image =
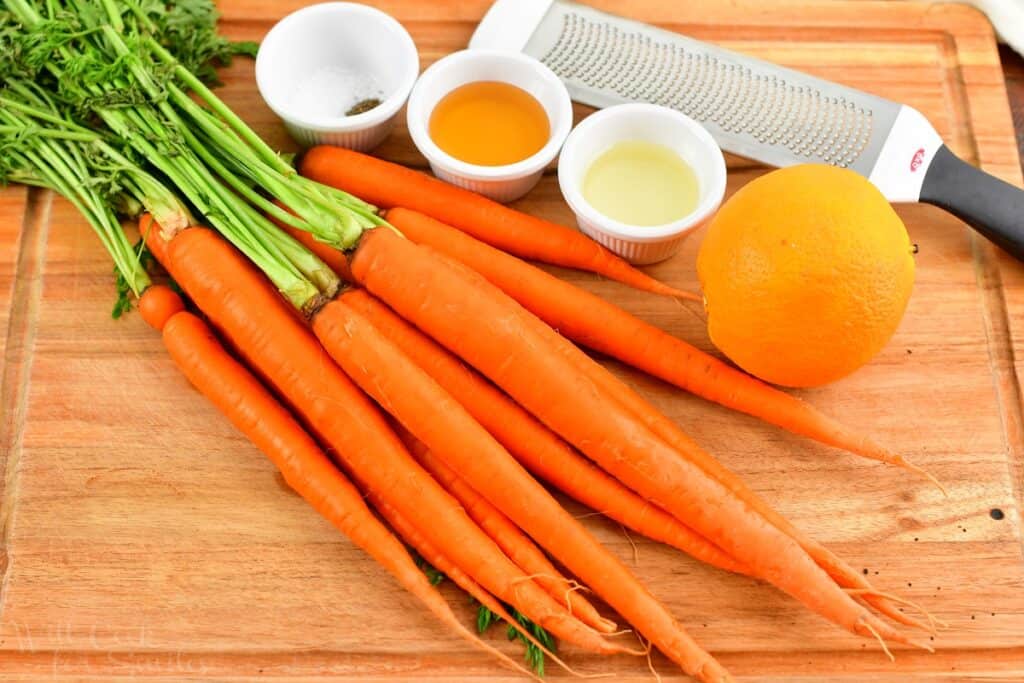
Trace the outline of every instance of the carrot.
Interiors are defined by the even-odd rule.
[[[919,471],[905,459],[821,413],[807,403],[756,379],[679,339],[645,322],[607,301],[416,211],[395,207],[387,213],[387,219],[412,241],[429,246],[470,267],[566,337],[706,399],[754,416],[793,432],[865,457]]]
[[[191,383],[205,396],[276,465],[290,486],[320,514],[389,571],[401,585],[423,603],[436,617],[464,639],[518,671],[526,671],[504,654],[487,644],[460,623],[445,601],[431,585],[396,538],[376,519],[352,484],[333,466],[321,450],[292,417],[246,369],[226,352],[206,325],[196,315],[181,311],[170,317],[163,328],[163,340],[172,358]]]
[[[560,435],[630,487],[661,506],[752,569],[755,574],[784,590],[829,620],[854,633],[910,644],[908,637],[879,619],[843,591],[791,537],[781,532],[719,482],[659,438],[621,404],[554,350],[551,342],[535,331],[532,315],[467,267],[422,247],[418,247],[386,230],[374,229],[364,235],[351,263],[354,278],[402,315],[476,367]],[[600,580],[590,576],[564,556],[563,562],[643,632],[647,622],[643,614],[625,613],[613,595],[603,594]],[[484,459],[477,452],[456,470],[497,504],[497,492],[479,486],[472,471]],[[498,505],[549,550],[558,553],[515,516]],[[448,452],[423,439],[431,449],[447,458]],[[451,437],[451,428],[440,435]],[[491,475],[485,483],[499,478]]]
[[[897,622],[927,630],[935,630],[930,626],[906,614],[879,592],[859,573],[820,544],[806,536],[750,489],[738,476],[697,446],[680,428],[607,369],[595,362],[538,321],[537,331],[546,331],[549,339],[564,356],[606,392],[612,396],[656,435],[723,485],[778,529],[792,538],[842,587],[859,591],[866,602]]]
[[[602,617],[590,602],[585,599],[534,544],[517,526],[468,484],[412,435],[403,430],[398,433],[412,455],[454,497],[459,501],[470,516],[504,550],[508,557],[556,599],[566,603],[568,610],[586,624],[602,633],[613,633],[617,631],[616,623]]]
[[[163,329],[167,321],[175,314],[184,310],[184,305],[179,295],[170,288],[163,285],[151,285],[143,293],[139,300],[138,306],[139,312],[145,322],[158,331]]]
[[[643,499],[579,455],[529,414],[435,342],[408,324],[403,319],[363,290],[353,289],[341,294],[344,300],[368,319],[459,401],[501,444],[532,472],[571,496],[647,537],[675,547],[706,563],[728,571],[749,573],[742,565],[667,513]],[[352,281],[347,259],[342,252],[313,238],[310,234],[274,220],[278,226],[301,240],[344,279]]]
[[[418,552],[421,557],[433,567],[453,581],[457,586],[512,627],[530,643],[570,673],[576,673],[515,619],[500,602],[456,566],[427,541],[414,525],[404,518],[391,506],[371,492],[368,497],[374,507],[404,541]],[[543,665],[537,673],[543,677]]]
[[[399,510],[406,519],[429,519],[422,529],[429,539],[491,592],[558,637],[592,651],[610,653],[623,651],[577,620],[517,568],[407,452],[378,410],[333,362],[264,277],[244,257],[210,230],[191,228],[180,232],[167,246],[165,267],[231,343],[307,422],[344,463],[351,473]],[[149,230],[146,237],[159,240],[158,232]]]
[[[650,538],[670,544],[707,563],[734,572],[749,574],[749,570],[698,534],[589,463],[507,397],[363,290],[351,290],[344,295],[348,302],[369,318],[452,394],[530,470],[572,496]],[[432,246],[482,271],[496,285],[507,286],[507,292],[514,297],[520,296],[518,285],[535,281],[532,292],[542,292],[545,288],[558,294],[560,285],[591,295],[413,210],[395,208],[387,214],[413,240]],[[930,626],[906,614],[878,593],[862,575],[818,543],[801,533],[712,457],[697,463],[787,534],[794,538],[842,587],[868,592],[863,598],[882,613],[903,624],[931,630]],[[634,392],[597,364],[589,363],[601,375],[613,378],[612,393],[624,396]],[[536,300],[544,307],[545,295],[529,296],[532,288],[526,287],[521,302],[528,306]],[[815,413],[809,405],[764,384],[764,388]],[[661,417],[662,426],[682,432],[651,407],[651,414]],[[519,278],[507,276],[505,269],[489,267],[504,262]],[[729,371],[760,385],[756,380],[725,366]],[[633,320],[663,336],[662,332],[629,316]],[[570,314],[582,309],[567,309]],[[340,253],[327,246],[325,250]]]
[[[927,630],[934,630],[931,626],[903,613],[893,602],[878,591],[860,574],[825,548],[802,533],[758,496],[734,473],[697,446],[677,425],[662,414],[624,382],[537,319],[533,319],[533,328],[547,339],[558,352],[648,427],[652,432],[727,488],[781,531],[795,540],[840,586],[857,591],[864,600],[895,621]]]
[[[534,473],[580,501],[648,537],[673,546],[713,566],[743,574],[750,571],[720,549],[583,458],[518,405],[392,311],[363,290],[350,290],[343,295],[347,303],[360,311],[461,402],[515,457]],[[516,286],[539,276],[535,292],[556,283],[555,287],[568,284],[425,216],[406,209],[393,209],[388,215],[412,240],[433,246],[471,266],[483,269],[495,285],[511,285],[506,293],[518,297]],[[736,476],[711,457],[697,463],[784,532],[793,538],[843,587],[867,592],[863,599],[888,617],[906,625],[931,630],[931,626],[901,611],[874,588],[867,579],[820,544],[806,536],[757,496]],[[648,405],[649,410],[641,408],[637,415],[656,415],[659,419],[662,437],[681,431]],[[636,393],[598,366],[598,379],[602,374],[616,380],[611,393],[623,396]],[[505,270],[488,266],[501,263],[502,259],[509,259],[510,270],[522,278],[502,277]],[[814,411],[809,405],[763,384],[766,389]],[[325,252],[341,253],[316,241]],[[533,302],[532,297],[522,296],[524,305]],[[748,376],[725,367],[744,378]]]
[[[572,497],[645,536],[677,548],[704,562],[726,570],[742,573],[749,572],[741,564],[660,508],[645,500],[582,456],[516,403],[432,339],[413,327],[384,304],[362,289],[352,289],[340,295],[342,300],[365,317],[419,366],[440,384],[526,468]]]
[[[498,248],[525,258],[596,273],[636,288],[658,294],[696,300],[696,295],[673,288],[650,277],[576,230],[517,211],[472,192],[457,187],[403,166],[339,147],[317,146],[307,151],[300,162],[301,174],[319,182],[345,190],[373,204],[386,208],[405,206],[442,220]]]
[[[864,455],[886,453],[876,444],[863,451],[856,444],[871,444],[801,400],[756,380],[601,299],[429,217],[407,209],[395,208],[388,212],[387,219],[414,242],[428,245],[472,268],[553,327],[570,338],[702,396],[818,440]],[[783,532],[797,540],[811,556],[843,586],[863,590],[874,590],[862,575],[794,527],[752,491],[737,476],[698,448],[692,451],[700,467],[728,487]],[[680,429],[606,369],[568,344],[558,345],[611,394],[622,400],[660,436],[681,450],[689,451],[693,444]],[[889,617],[908,625],[925,626],[881,598],[868,596],[866,600]],[[716,385],[719,379],[727,386],[740,387],[731,392]],[[538,325],[537,330],[549,330],[548,326]]]
[[[688,673],[704,681],[732,680],[722,667],[687,635],[683,628],[622,563],[606,549],[500,446],[451,396],[358,313],[338,298],[320,309],[312,321],[314,332],[334,359],[379,404],[477,490],[637,628],[647,638]],[[354,274],[359,278],[358,265],[368,262],[392,239],[410,249],[413,262],[422,250],[386,228],[365,232],[352,264]],[[480,321],[469,327],[466,317],[457,316],[440,323],[455,334],[473,336],[490,322]],[[401,275],[402,288],[420,287]],[[437,283],[437,278],[430,277],[424,283]],[[437,301],[448,298],[438,291]],[[410,300],[422,292],[410,292]]]

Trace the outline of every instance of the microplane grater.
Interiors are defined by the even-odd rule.
[[[543,62],[565,83],[573,100],[599,108],[632,102],[654,103],[680,111],[705,126],[724,150],[774,166],[820,163],[849,168],[869,178],[892,202],[929,202],[954,213],[1018,258],[1024,258],[1024,192],[956,158],[924,116],[911,107],[658,28],[564,0],[496,0],[473,35],[470,48],[521,51]]]

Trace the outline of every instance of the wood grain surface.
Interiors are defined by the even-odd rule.
[[[13,187],[0,192],[0,346],[3,352],[0,434],[2,553],[0,557],[0,681],[247,680],[446,681],[512,681],[513,677],[442,630],[378,568],[288,491],[272,467],[177,374],[155,334],[135,315],[112,322],[113,288],[110,261],[72,207],[49,193]],[[1024,681],[1024,576],[1020,515],[1024,468],[1024,426],[1019,381],[1024,350],[1024,269],[933,206],[898,207],[919,250],[916,287],[906,318],[892,342],[871,364],[843,382],[801,394],[821,409],[889,444],[936,474],[951,490],[948,498],[907,474],[827,449],[677,391],[610,362],[613,367],[802,528],[868,574],[878,586],[919,602],[951,625],[934,640],[937,654],[899,650],[893,665],[870,644],[838,631],[770,587],[701,566],[676,552],[633,538],[602,518],[587,516],[585,524],[628,562],[696,637],[745,682]],[[990,26],[980,14],[963,6],[864,2],[638,0],[628,4],[632,16],[913,105],[924,112],[958,154],[1019,185],[1021,174],[1003,77]],[[374,3],[401,19],[419,45],[424,66],[465,45],[488,0],[384,0]],[[555,271],[710,351],[701,311],[579,273]],[[251,62],[240,61],[225,73],[224,98],[276,146],[293,145],[254,89]],[[273,22],[304,1],[224,0],[225,30],[236,37],[260,38]],[[623,657],[599,660],[567,650],[567,659],[584,671],[610,673],[619,681],[651,681],[646,661]],[[571,216],[550,173],[519,207],[569,224]],[[695,289],[694,261],[699,234],[675,257],[650,271],[673,285]],[[383,157],[424,167],[403,127],[376,152]],[[731,192],[766,170],[744,159],[729,158]],[[662,656],[652,662],[665,681],[684,681]],[[445,588],[457,609],[469,619],[465,598]],[[596,6],[624,11],[622,2],[594,0]],[[497,632],[492,641],[515,652]]]

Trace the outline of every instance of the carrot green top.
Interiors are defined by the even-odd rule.
[[[311,233],[316,239],[342,249],[353,247],[365,229],[386,224],[372,206],[348,194],[301,177],[286,159],[273,150],[206,86],[201,75],[212,76],[207,63],[252,47],[234,45],[216,35],[214,6],[206,0],[191,0],[168,5],[137,0],[67,0],[57,3],[34,0],[8,0],[0,28],[7,48],[0,57],[0,70],[11,75],[0,94],[5,115],[0,120],[0,178],[45,184],[73,198],[93,224],[101,218],[112,228],[101,233],[131,291],[140,294],[144,269],[131,266],[123,236],[114,237],[116,221],[110,205],[140,205],[153,214],[168,238],[191,222],[189,210],[167,187],[181,194],[188,204],[268,275],[284,296],[300,310],[337,291],[338,277],[317,257],[291,237],[276,229],[266,216]],[[92,199],[77,187],[104,188]],[[35,135],[40,142],[26,147],[20,143]],[[161,179],[143,171],[151,166]],[[69,159],[78,163],[68,173]]]

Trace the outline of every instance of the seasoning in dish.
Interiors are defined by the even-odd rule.
[[[378,98],[367,98],[361,100],[354,105],[346,112],[345,116],[352,116],[367,112],[375,108],[381,104],[381,100]]]
[[[323,118],[330,118],[353,115],[353,110],[359,106],[367,107],[354,113],[359,113],[373,108],[370,103],[380,104],[383,91],[380,85],[373,76],[346,65],[330,65],[317,68],[296,82],[292,89],[291,104],[295,110],[303,112],[307,115]]]
[[[497,166],[511,164],[524,160],[541,150],[551,137],[551,128],[547,113],[535,97],[519,87],[500,81],[478,81],[459,86],[447,94],[438,102],[430,116],[429,135],[441,150],[461,161],[482,166]]]
[[[583,198],[594,208],[609,218],[628,225],[646,227],[668,224],[685,217],[697,208],[699,193],[698,180],[693,170],[676,152],[662,145],[640,140],[627,140],[615,144],[596,158],[585,172],[582,187]]]

